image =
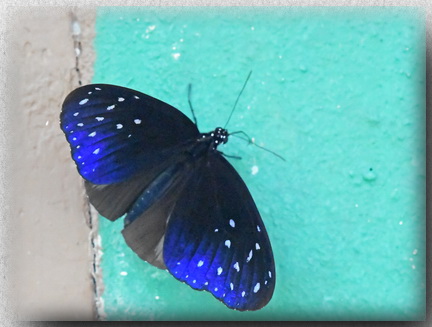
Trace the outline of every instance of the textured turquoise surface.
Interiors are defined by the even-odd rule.
[[[111,83],[134,88],[169,103],[190,115],[187,103],[187,83],[193,83],[193,101],[201,131],[207,131],[224,124],[248,72],[253,73],[228,127],[230,131],[243,130],[255,138],[256,142],[284,156],[287,162],[233,137],[222,150],[228,154],[241,156],[243,160],[230,160],[244,179],[256,201],[273,245],[278,279],[273,299],[265,308],[256,312],[237,312],[228,309],[208,293],[195,291],[171,277],[168,272],[160,270],[140,260],[126,245],[121,234],[123,221],[112,223],[101,218],[100,231],[103,248],[102,266],[105,289],[103,296],[107,320],[423,320],[425,312],[425,38],[424,15],[415,9],[401,8],[371,9],[322,9],[285,7],[276,9],[230,8],[221,9],[209,8],[98,8],[95,47],[97,57],[93,82]]]

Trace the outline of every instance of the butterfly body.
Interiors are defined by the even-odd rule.
[[[257,310],[266,305],[272,296],[275,284],[275,268],[270,242],[257,208],[244,182],[235,170],[217,149],[219,145],[227,143],[229,134],[227,130],[219,127],[208,133],[200,133],[194,123],[178,110],[161,101],[134,90],[107,84],[94,84],[78,88],[65,99],[60,118],[62,128],[71,147],[71,153],[79,172],[84,179],[89,200],[102,216],[114,221],[125,214],[125,226],[122,232],[126,242],[140,258],[159,268],[168,270],[174,277],[195,289],[208,291],[230,308],[240,310]]]

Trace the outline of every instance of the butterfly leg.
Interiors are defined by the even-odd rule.
[[[228,155],[220,151],[218,151],[219,153],[228,158],[230,158],[240,160],[242,159],[242,157],[233,155]]]

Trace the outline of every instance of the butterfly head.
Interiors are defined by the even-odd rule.
[[[220,145],[223,144],[227,143],[228,139],[228,132],[227,130],[220,127],[217,127],[214,131],[210,133],[211,138],[212,136],[213,143],[215,148]]]

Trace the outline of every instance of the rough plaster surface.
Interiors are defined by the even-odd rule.
[[[59,115],[62,102],[66,95],[78,85],[77,75],[74,69],[75,60],[71,29],[71,9],[22,8],[13,10],[7,38],[10,53],[8,65],[8,80],[11,104],[8,114],[11,123],[10,136],[10,180],[12,205],[10,209],[11,226],[15,235],[11,243],[14,260],[12,268],[14,273],[10,283],[18,320],[93,320],[95,316],[91,249],[89,240],[90,228],[87,222],[88,211],[81,180],[70,157],[69,148],[59,126]],[[90,47],[93,36],[94,10],[75,10],[81,25],[82,42],[86,44],[80,61],[83,83],[89,83],[92,73],[93,52]]]

